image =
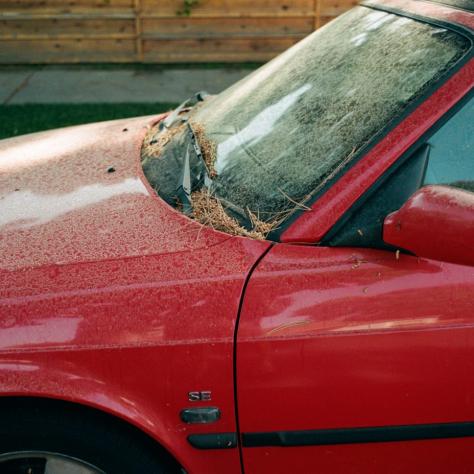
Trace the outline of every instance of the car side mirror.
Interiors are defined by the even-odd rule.
[[[433,185],[421,188],[398,210],[388,215],[385,219],[383,229],[383,240],[388,244],[409,251],[418,256],[448,262],[469,265],[474,265],[474,193],[446,186]]]

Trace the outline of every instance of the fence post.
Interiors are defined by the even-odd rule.
[[[142,19],[141,17],[142,13],[141,4],[141,0],[134,0],[135,25],[135,30],[136,52],[136,60],[139,62],[143,62],[144,59],[143,54],[143,50],[142,27]]]
[[[314,0],[314,19],[313,28],[314,30],[318,29],[321,25],[321,14],[320,16],[321,10],[321,1],[323,0]]]

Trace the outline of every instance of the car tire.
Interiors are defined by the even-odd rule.
[[[5,474],[172,474],[183,472],[172,458],[160,446],[137,429],[104,413],[68,403],[24,398],[16,400],[0,401],[0,473]]]

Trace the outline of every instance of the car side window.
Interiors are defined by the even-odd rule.
[[[425,142],[419,145],[412,154],[391,167],[372,189],[367,192],[344,216],[322,240],[321,245],[363,247],[383,249],[392,248],[383,241],[383,223],[386,215],[400,208],[420,187],[431,184],[442,184],[456,187],[474,192],[474,101],[472,96],[447,122]]]
[[[406,159],[395,164],[379,181],[374,188],[368,192],[348,211],[340,222],[323,238],[321,245],[338,246],[366,247],[384,249],[391,248],[382,239],[384,218],[390,213],[400,208],[409,198],[415,192],[422,186],[429,153],[429,148],[426,143],[420,146]]]
[[[456,187],[474,192],[474,100],[472,96],[467,103],[436,132],[428,141],[430,152],[423,185],[434,184],[441,184]]]

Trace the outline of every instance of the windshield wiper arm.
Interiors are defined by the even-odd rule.
[[[205,99],[209,94],[205,91],[200,91],[195,94],[183,102],[170,114],[160,123],[159,128],[161,131],[165,128],[169,129],[177,120],[180,114],[185,108],[189,106],[193,106],[197,103],[205,100]]]
[[[203,156],[202,151],[191,124],[188,121],[186,124],[191,143],[187,145],[185,154],[183,160],[183,165],[182,169],[176,190],[176,195],[182,204],[183,206],[183,213],[188,215],[192,214],[193,210],[191,194],[193,189],[201,188],[203,185],[209,188],[211,185],[211,181],[207,167]],[[193,165],[193,177],[191,171],[190,146],[191,144],[198,161],[198,171],[196,174],[196,164]]]
[[[205,186],[209,188],[211,184],[211,181],[208,169],[203,156],[201,147],[197,139],[194,131],[190,122],[187,122],[188,131],[191,138],[192,146],[193,144],[194,151],[199,161],[202,166],[202,171],[203,169],[204,176],[199,176],[198,179],[199,181],[203,180]]]
[[[183,213],[189,215],[193,212],[191,197],[191,174],[190,169],[189,148],[189,144],[185,154],[182,172],[180,178],[179,184],[176,190],[176,194],[183,206]]]

